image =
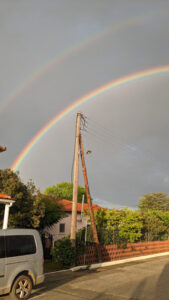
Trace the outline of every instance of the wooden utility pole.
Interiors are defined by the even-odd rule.
[[[93,238],[94,242],[96,245],[97,252],[98,256],[98,259],[101,260],[101,253],[99,245],[99,243],[96,226],[95,224],[94,215],[91,198],[88,181],[87,174],[87,173],[84,156],[84,152],[83,147],[81,134],[80,133],[79,141],[80,147],[80,151],[82,164],[82,168],[84,179],[85,186],[87,198],[88,205],[89,209],[89,213],[90,217],[92,230],[93,234]]]
[[[81,113],[79,112],[77,113],[76,126],[76,130],[75,145],[74,164],[74,173],[73,190],[72,209],[71,229],[71,235],[70,237],[73,248],[74,247],[76,246],[76,236],[77,218],[77,208],[78,190],[78,180],[79,162],[79,141],[80,131],[81,117]]]

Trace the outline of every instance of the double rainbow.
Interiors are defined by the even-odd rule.
[[[118,79],[110,82],[94,90],[78,99],[71,104],[58,114],[43,127],[30,141],[25,148],[21,151],[19,155],[12,165],[11,168],[12,170],[16,171],[34,147],[48,132],[51,129],[61,120],[74,110],[78,108],[81,104],[86,103],[91,100],[97,96],[102,94],[114,88],[127,83],[134,81],[138,79],[145,78],[149,76],[160,74],[168,73],[169,71],[169,65],[164,65],[166,66],[162,66],[154,68],[153,68],[125,76]]]

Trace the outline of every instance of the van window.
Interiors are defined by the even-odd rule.
[[[1,236],[0,239],[0,258],[4,258],[5,256],[5,247],[4,236]]]
[[[26,255],[33,254],[36,252],[36,247],[34,237],[31,235],[23,235],[25,236],[19,235],[10,235],[12,236],[7,236],[5,237],[6,245],[6,257],[10,257]]]

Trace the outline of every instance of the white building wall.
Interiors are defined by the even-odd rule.
[[[71,229],[71,213],[67,213],[67,217],[62,218],[59,222],[48,228],[46,227],[44,231],[47,232],[53,236],[53,241],[59,240],[60,239],[68,235],[70,235]],[[87,221],[89,218],[90,217],[86,216],[81,217],[81,215],[79,212],[77,215],[77,231],[81,229],[82,228],[86,227],[87,223]],[[60,224],[65,224],[65,232],[60,232]]]

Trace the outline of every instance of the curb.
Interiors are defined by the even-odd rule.
[[[169,252],[162,252],[164,253],[160,253],[149,255],[141,256],[125,259],[113,261],[107,262],[99,263],[88,265],[79,266],[68,269],[74,272],[79,270],[83,270],[87,269],[92,270],[90,269],[95,269],[99,268],[104,267],[115,265],[122,264],[135,261],[144,260],[151,258],[159,257],[161,256],[165,256],[169,255]]]
[[[48,275],[57,273],[70,271],[72,269],[65,269],[61,270],[55,271],[44,273],[45,276]]]

